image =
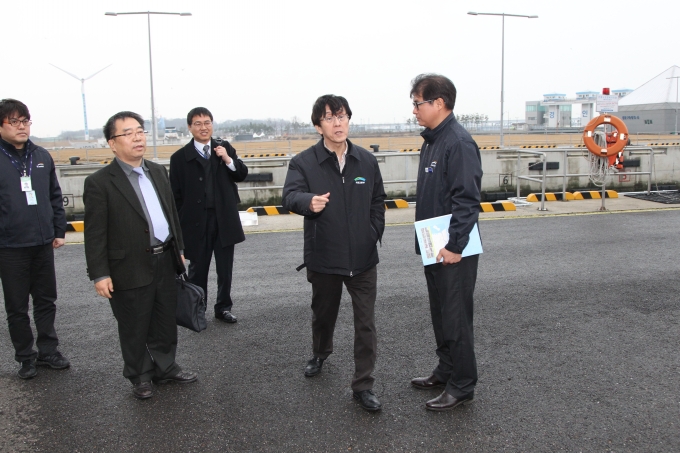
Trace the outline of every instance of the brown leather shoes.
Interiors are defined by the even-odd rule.
[[[441,387],[445,387],[445,382],[440,381],[433,375],[427,377],[415,378],[411,380],[411,385],[419,389],[429,389]]]
[[[135,398],[140,399],[147,399],[152,397],[154,392],[152,383],[148,381],[144,381],[146,382],[141,382],[133,385],[133,394]]]
[[[443,411],[450,410],[460,405],[466,405],[470,403],[474,400],[474,393],[471,393],[465,397],[457,398],[444,391],[443,393],[436,398],[431,400],[426,403],[426,409],[434,411]]]

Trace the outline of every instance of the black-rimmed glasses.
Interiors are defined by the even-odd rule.
[[[414,101],[415,102],[412,102],[414,108],[418,110],[419,110],[419,106],[425,103],[430,103],[434,101],[434,99],[430,100],[426,100],[418,102]]]

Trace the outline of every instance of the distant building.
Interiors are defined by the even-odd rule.
[[[580,104],[580,113],[575,125],[586,125],[596,114],[596,108],[597,96],[601,93],[594,91],[583,91],[576,93],[576,98],[567,98],[565,93],[554,93],[544,94],[543,101],[526,101],[525,117],[525,121],[529,129],[556,128],[567,128],[572,126],[572,106]],[[632,92],[628,89],[620,89],[611,91],[620,98],[622,98]]]
[[[618,116],[624,121],[630,133],[674,133],[676,129],[678,110],[680,106],[678,102],[678,86],[680,74],[680,67],[672,66],[663,72],[636,89],[619,101]]]

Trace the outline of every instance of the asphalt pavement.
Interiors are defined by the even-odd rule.
[[[384,407],[380,413],[366,413],[351,398],[353,326],[351,304],[345,292],[335,335],[335,349],[318,377],[304,378],[302,369],[311,355],[311,289],[303,272],[294,271],[302,261],[301,218],[287,215],[260,219],[260,225],[249,228],[245,242],[236,246],[233,295],[238,323],[230,326],[214,319],[211,300],[208,307],[208,329],[200,334],[180,328],[177,361],[183,368],[200,373],[196,384],[159,386],[152,400],[134,400],[129,383],[124,379],[116,326],[108,301],[98,297],[86,276],[83,246],[77,233],[69,233],[69,243],[56,252],[59,295],[56,325],[63,353],[71,359],[72,368],[61,372],[40,367],[38,377],[28,381],[19,380],[7,328],[0,328],[0,451],[17,452],[366,452],[438,452],[546,451],[680,452],[680,354],[680,303],[678,299],[678,208],[637,200],[605,200],[610,211],[599,213],[600,200],[546,203],[549,212],[539,212],[534,205],[509,213],[482,214],[480,225],[485,251],[481,258],[475,298],[475,333],[479,378],[474,404],[438,414],[425,410],[424,403],[439,393],[411,388],[410,378],[428,375],[437,362],[421,260],[414,252],[413,209],[390,210],[380,256],[376,311],[379,353],[374,388]],[[216,278],[212,270],[209,297],[215,296]]]

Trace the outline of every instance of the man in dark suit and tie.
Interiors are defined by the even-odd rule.
[[[117,322],[124,365],[123,375],[132,382],[134,397],[141,399],[151,398],[154,390],[152,382],[163,383],[168,382],[189,383],[197,380],[197,373],[182,370],[175,362],[177,339],[177,329],[175,317],[177,298],[175,275],[183,270],[181,251],[183,247],[182,235],[166,170],[162,166],[144,159],[146,140],[141,116],[132,112],[119,112],[108,120],[104,128],[104,135],[116,158],[107,166],[91,175],[85,181],[83,199],[85,206],[85,249],[88,272],[98,294],[109,299]]]
[[[217,294],[215,308],[215,318],[228,323],[236,323],[237,319],[231,312],[233,304],[230,294],[231,290],[234,253],[234,245],[245,240],[237,206],[240,200],[236,183],[245,180],[249,169],[237,156],[235,150],[228,142],[212,139],[213,127],[213,116],[207,108],[196,107],[187,114],[187,124],[193,138],[188,144],[173,154],[170,161],[170,181],[184,237],[185,256],[189,261],[188,280],[203,288],[207,298],[207,282],[211,260],[214,252],[217,274]]]

